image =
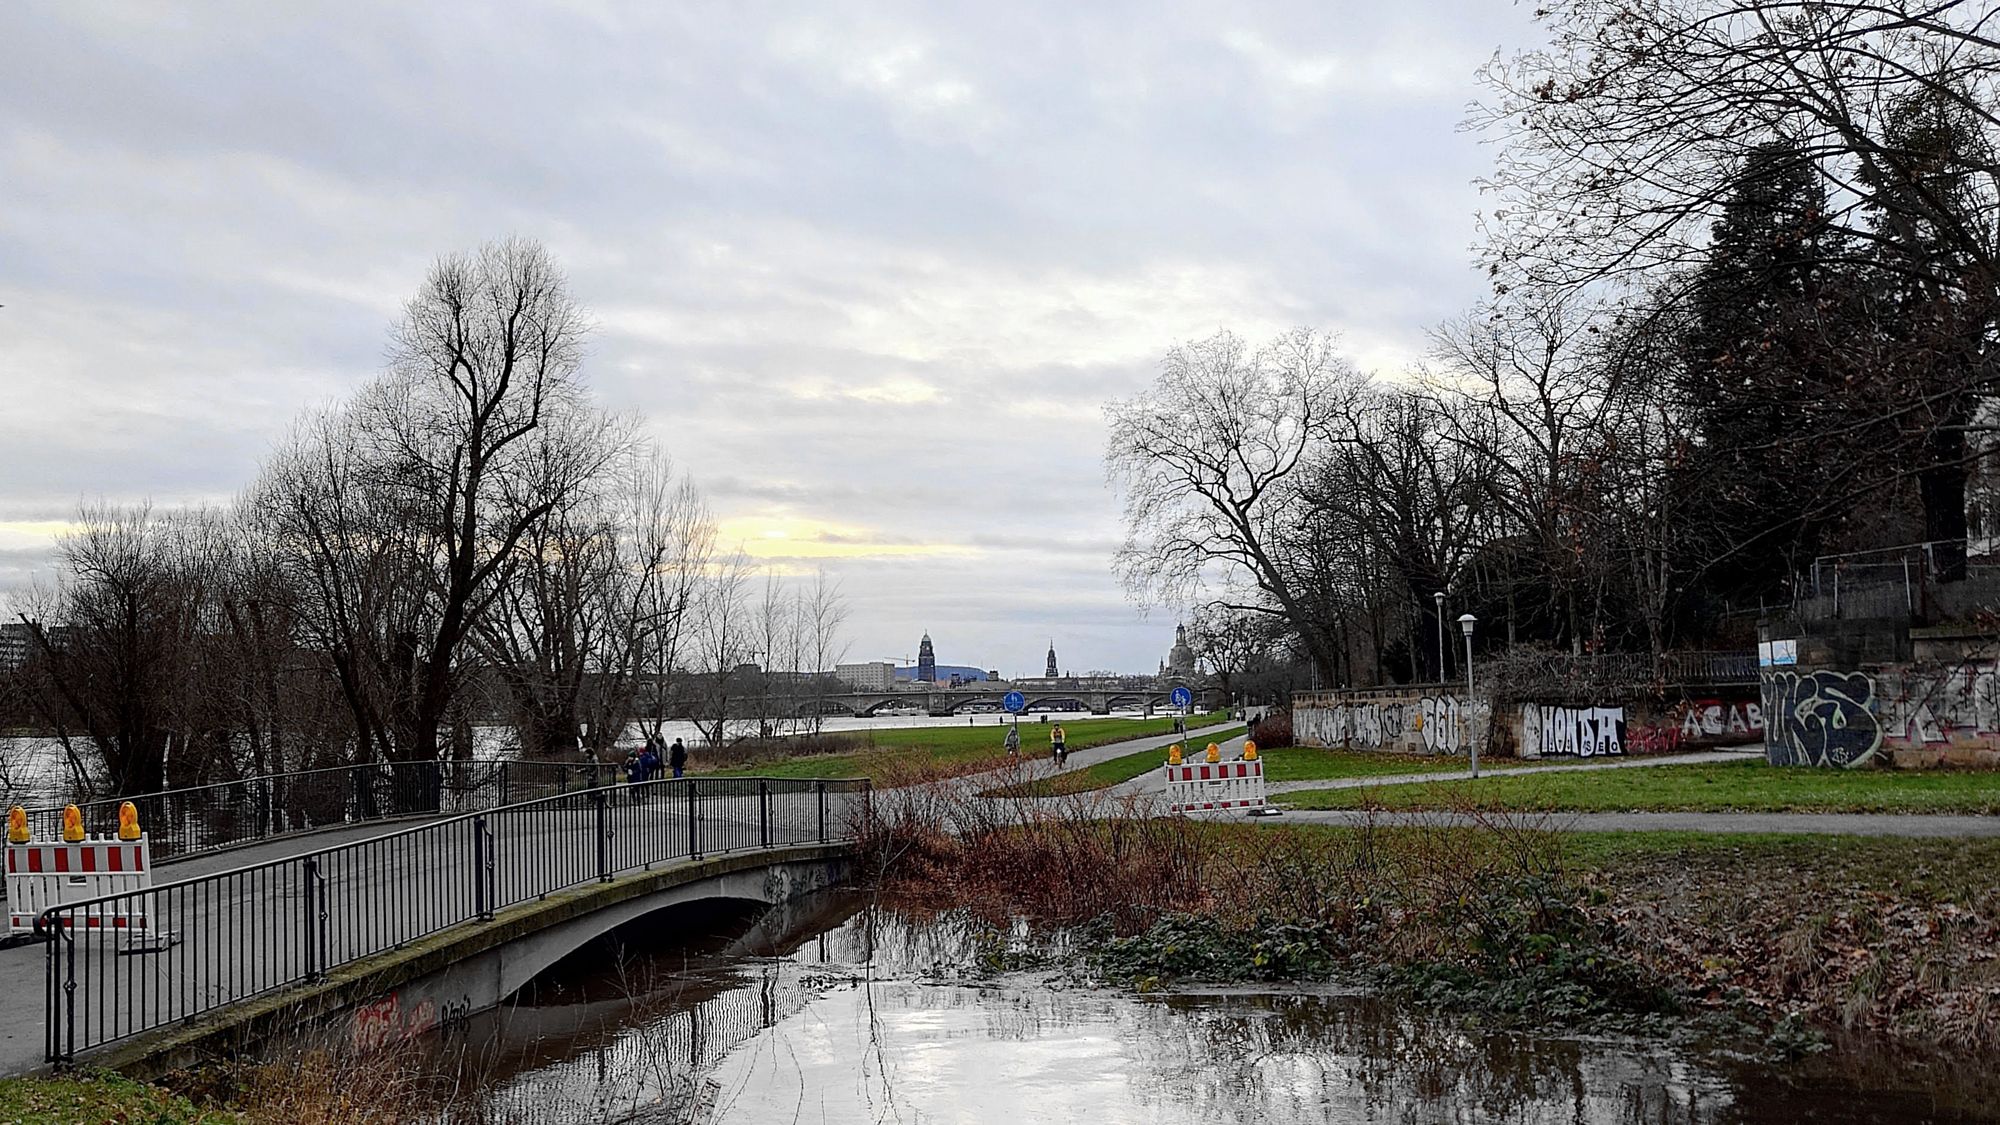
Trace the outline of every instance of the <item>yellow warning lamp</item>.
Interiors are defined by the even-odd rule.
[[[118,818],[118,836],[120,840],[133,841],[141,838],[137,806],[133,802],[127,801],[120,804]]]
[[[26,843],[31,839],[27,813],[24,807],[16,805],[11,808],[8,815],[8,840],[12,843]]]
[[[86,838],[82,815],[76,804],[66,805],[63,811],[63,839],[67,842],[83,842]]]
[[[1257,760],[1258,754],[1258,749],[1256,743],[1251,740],[1246,740],[1244,744],[1242,758],[1247,761],[1253,761]]]
[[[1182,764],[1183,758],[1183,751],[1180,745],[1177,744],[1170,746],[1167,761],[1167,765],[1178,765]]]
[[[1211,763],[1219,762],[1221,757],[1219,745],[1215,743],[1211,743],[1207,746],[1206,753],[1206,760]]]

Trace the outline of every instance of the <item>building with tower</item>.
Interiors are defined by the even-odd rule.
[[[1169,654],[1165,668],[1166,674],[1178,677],[1193,677],[1196,673],[1196,657],[1186,638],[1184,625],[1176,625],[1176,641]]]
[[[1057,654],[1052,638],[1047,652],[1045,676],[1049,678],[1056,678],[1058,674]]]
[[[932,641],[927,632],[922,637],[919,648],[916,681],[923,683],[936,683],[936,665]]]

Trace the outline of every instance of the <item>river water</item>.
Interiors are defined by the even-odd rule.
[[[1077,985],[1050,973],[966,971],[1001,946],[982,930],[948,920],[921,922],[832,895],[758,918],[670,915],[591,946],[543,975],[512,1005],[456,1026],[431,1040],[428,1065],[468,1097],[448,1117],[459,1120],[571,1123],[620,1121],[733,1123],[1036,1122],[1140,1123],[1253,1122],[1615,1122],[1624,1125],[1721,1125],[1739,1122],[1945,1123],[2000,1120],[2000,1110],[1916,1062],[1825,1056],[1785,1067],[1737,1061],[1641,1040],[1488,1033],[1340,991],[1241,991],[1147,996]]]
[[[74,768],[68,764],[59,740],[45,737],[0,736],[0,801],[38,806],[71,799]],[[951,717],[920,715],[829,716],[822,720],[821,729],[828,732],[971,726],[998,727],[1012,718],[1006,715],[984,713]],[[502,725],[474,726],[474,757],[484,759],[511,757],[518,752],[513,728]],[[698,749],[705,742],[697,726],[688,720],[671,720],[662,724],[662,736],[669,742],[679,737]],[[1107,717],[1083,712],[1037,712],[1023,720],[1038,724],[1044,716],[1052,723]],[[74,740],[84,770],[96,770],[96,756],[84,738]],[[635,746],[644,740],[644,730],[635,723],[621,732],[619,744]],[[730,736],[754,734],[756,722],[731,720]],[[168,788],[178,785],[171,758],[168,762]],[[1140,718],[1139,712],[1115,712],[1109,717]]]

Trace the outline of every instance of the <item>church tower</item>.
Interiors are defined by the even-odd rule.
[[[1170,652],[1166,665],[1167,671],[1175,676],[1188,677],[1195,675],[1195,655],[1186,638],[1184,625],[1177,625],[1176,634],[1176,641]]]
[[[921,638],[918,655],[916,681],[926,683],[934,683],[936,679],[936,666],[932,641],[927,632]]]
[[[1047,654],[1045,675],[1049,678],[1054,678],[1058,676],[1058,667],[1055,647],[1052,638]]]

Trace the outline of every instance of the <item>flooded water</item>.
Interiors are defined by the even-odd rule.
[[[1482,1033],[1353,994],[1284,991],[1151,995],[1075,986],[1049,974],[967,972],[997,946],[980,930],[948,922],[919,923],[836,896],[758,919],[707,919],[692,943],[687,915],[624,935],[624,951],[599,943],[542,976],[516,1004],[453,1029],[432,1045],[455,1086],[479,1091],[454,1119],[521,1122],[914,1123],[1479,1122],[1614,1122],[1629,1125],[1720,1125],[1738,1122],[1963,1122],[2000,1120],[2000,1110],[1916,1061],[1866,1067],[1826,1055],[1788,1068],[1732,1062],[1646,1041]]]

